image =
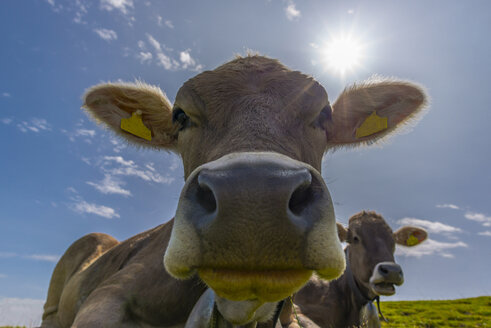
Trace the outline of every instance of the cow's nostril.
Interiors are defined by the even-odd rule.
[[[386,275],[390,272],[386,269],[387,268],[381,266],[379,269],[380,272]]]
[[[210,213],[214,212],[216,209],[217,205],[215,197],[212,191],[206,184],[200,183],[197,188],[196,193],[197,202],[199,203],[204,210]]]
[[[304,183],[297,187],[295,191],[291,195],[288,206],[290,211],[296,215],[300,215],[310,204],[314,202],[317,197],[319,190],[316,191],[316,185],[315,180],[311,182],[311,179],[307,179]]]

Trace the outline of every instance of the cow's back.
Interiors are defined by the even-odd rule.
[[[142,321],[157,325],[170,325],[177,324],[187,315],[204,288],[197,281],[193,280],[182,282],[170,277],[162,265],[162,259],[170,237],[173,221],[141,233],[112,247],[88,265],[80,266],[68,280],[61,291],[58,304],[55,312],[45,313],[43,327],[70,327],[76,318],[77,314],[103,291],[109,303],[112,297],[107,297],[107,293],[122,300],[121,305],[126,313],[129,320]],[[81,257],[74,250],[69,248],[64,256],[71,255]],[[183,303],[183,299],[189,299],[190,307]],[[189,289],[197,291],[189,294]],[[180,290],[188,290],[185,295]]]
[[[60,299],[65,291],[67,286],[74,276],[86,269],[105,253],[120,243],[114,238],[106,234],[98,233],[91,233],[82,237],[70,245],[58,262],[54,270],[49,286],[47,299],[44,307],[43,320],[47,322],[54,321],[49,318],[56,316],[59,309]]]

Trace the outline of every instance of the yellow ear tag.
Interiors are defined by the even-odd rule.
[[[418,244],[419,243],[419,239],[412,234],[411,234],[407,240],[406,243],[407,246],[413,246]]]
[[[368,136],[384,130],[388,128],[387,121],[387,117],[381,117],[376,114],[376,110],[369,116],[365,120],[356,131],[356,138],[360,138]]]
[[[138,111],[134,112],[130,118],[121,118],[121,129],[146,140],[151,141],[151,131],[143,123],[141,115],[142,115],[141,110],[136,110]]]

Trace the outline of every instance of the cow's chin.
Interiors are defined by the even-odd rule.
[[[390,296],[395,294],[395,288],[393,283],[390,283],[383,282],[379,283],[370,283],[370,288],[373,293],[380,296]]]
[[[300,289],[310,278],[313,272],[312,270],[302,269],[278,270],[248,271],[244,270],[200,268],[198,271],[200,278],[221,297],[233,301],[256,300],[262,303],[271,302],[276,302],[286,298]]]

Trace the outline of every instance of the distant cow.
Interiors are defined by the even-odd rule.
[[[314,277],[295,296],[294,300],[298,307],[298,312],[302,321],[306,316],[321,327],[381,327],[373,302],[376,297],[393,295],[395,291],[394,285],[400,286],[404,280],[402,268],[394,262],[395,243],[405,246],[416,246],[427,238],[427,232],[420,228],[409,226],[402,227],[393,233],[383,217],[374,212],[367,212],[363,211],[350,217],[348,230],[338,223],[338,232],[341,241],[345,241],[349,244],[345,249],[347,267],[343,275],[334,281],[326,282]],[[283,314],[283,325],[297,320],[289,303]],[[303,323],[304,327],[309,326]]]
[[[43,315],[43,327],[181,327],[207,285],[216,293],[217,310],[227,321],[237,324],[268,319],[275,310],[276,302],[299,290],[310,278],[313,272],[324,279],[334,279],[344,272],[345,258],[337,236],[333,205],[327,188],[320,173],[323,154],[328,150],[371,143],[391,133],[414,117],[426,104],[426,96],[419,87],[407,82],[391,80],[368,81],[345,89],[332,107],[323,87],[311,77],[288,69],[276,60],[258,56],[235,59],[213,70],[200,73],[180,87],[173,107],[159,88],[142,83],[109,83],[96,86],[86,91],[84,106],[95,119],[104,123],[122,137],[137,145],[174,151],[182,157],[185,182],[173,220],[120,243],[108,235],[90,234],[75,242],[66,252],[54,270]]]

